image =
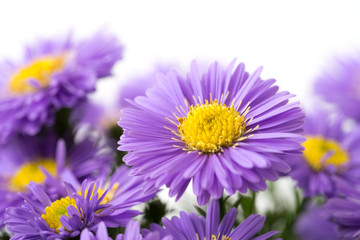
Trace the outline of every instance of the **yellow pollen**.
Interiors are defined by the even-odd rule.
[[[314,136],[308,136],[306,142],[302,143],[305,149],[303,154],[307,162],[313,170],[317,171],[321,171],[324,167],[328,165],[332,165],[338,168],[345,164],[349,161],[349,157],[347,152],[343,149],[339,143],[334,140],[326,139],[322,137]]]
[[[71,205],[77,208],[75,199],[67,197],[54,201],[50,206],[49,206],[45,208],[45,214],[42,214],[41,216],[49,226],[49,227],[54,229],[58,234],[58,229],[62,227],[63,227],[61,221],[60,222],[60,217],[64,215],[68,217],[69,217],[67,210],[67,207]]]
[[[39,159],[35,161],[28,162],[24,164],[18,169],[14,175],[10,180],[10,189],[13,191],[21,192],[25,191],[30,181],[33,181],[37,183],[43,183],[45,179],[45,174],[41,171],[40,166],[47,170],[50,174],[55,175],[56,173],[56,164],[54,160],[49,158],[42,158],[44,159]]]
[[[35,59],[30,63],[28,65],[24,66],[16,71],[13,75],[10,80],[9,89],[12,93],[17,94],[31,93],[36,91],[39,88],[43,88],[49,85],[50,81],[52,75],[58,71],[63,68],[65,62],[65,58],[63,54],[58,56],[46,56]],[[31,80],[36,82],[36,86],[30,82]]]
[[[213,153],[221,151],[223,147],[228,147],[234,145],[235,142],[239,141],[242,136],[245,132],[245,127],[246,123],[245,119],[233,106],[227,107],[225,103],[219,103],[216,99],[209,102],[205,99],[205,104],[191,106],[186,117],[178,118],[179,123],[178,125],[178,132],[181,138],[181,141],[185,142],[188,150],[192,151],[197,150],[206,153]]]
[[[101,204],[106,204],[113,200],[115,194],[118,189],[119,185],[118,183],[115,183],[108,191],[105,196],[100,203]],[[101,188],[99,187],[97,191],[99,199],[102,196],[108,188],[107,187],[103,188]],[[90,198],[91,199],[94,193],[95,189],[94,187],[93,189]],[[88,190],[86,190],[85,193],[85,199],[87,196]],[[80,193],[79,193],[80,195],[82,194]]]
[[[231,240],[231,238],[226,236],[227,235],[222,235],[221,237],[219,232],[218,236],[212,235],[210,240]],[[196,232],[197,240],[201,240],[200,239],[197,233]],[[207,240],[205,236],[204,239],[205,240]]]

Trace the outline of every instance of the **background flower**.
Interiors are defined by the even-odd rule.
[[[332,115],[325,111],[317,108],[313,113],[308,115],[305,122],[305,129],[304,134],[307,140],[303,145],[305,150],[302,156],[296,156],[289,160],[292,166],[292,170],[289,175],[297,181],[297,185],[302,188],[306,197],[311,197],[320,194],[327,196],[333,196],[339,194],[342,190],[338,188],[346,183],[339,184],[341,180],[353,185],[359,185],[360,164],[359,160],[360,129],[356,128],[349,132],[344,132],[344,117],[340,114]]]
[[[115,36],[100,32],[86,40],[78,42],[73,41],[70,35],[56,39],[39,39],[36,44],[26,48],[23,61],[19,63],[13,63],[9,61],[3,61],[0,65],[0,91],[1,95],[0,100],[0,117],[2,120],[0,124],[0,140],[5,141],[10,134],[17,133],[21,133],[32,135],[38,133],[43,126],[49,126],[53,124],[55,111],[64,107],[73,107],[80,101],[85,99],[87,94],[95,90],[95,83],[98,78],[110,75],[110,70],[117,60],[122,59],[122,47]]]
[[[337,59],[332,65],[326,69],[321,77],[319,77],[315,83],[315,92],[321,96],[324,100],[335,105],[337,109],[337,111],[341,112],[347,116],[352,118],[359,122],[360,120],[360,112],[358,109],[360,102],[360,91],[359,87],[360,81],[360,60],[358,57],[354,58],[348,57],[350,58]]]

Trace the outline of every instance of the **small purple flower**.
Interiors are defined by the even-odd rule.
[[[108,174],[104,174],[98,178],[98,189],[99,195],[107,191],[106,195],[101,203],[107,205],[103,212],[97,213],[94,222],[98,223],[102,221],[106,224],[107,227],[114,227],[125,226],[128,222],[130,218],[139,214],[139,211],[130,211],[129,208],[136,205],[149,201],[154,197],[157,191],[153,191],[145,194],[143,190],[144,185],[144,181],[143,177],[129,176],[129,169],[125,166],[120,166],[110,178],[108,178]],[[86,184],[82,183],[82,188],[86,187]]]
[[[327,71],[320,77],[319,77],[315,83],[315,92],[319,94],[325,100],[336,105],[339,112],[341,112],[347,116],[352,118],[359,122],[360,120],[360,112],[359,108],[360,102],[360,58],[349,58],[347,59],[338,59],[334,62],[333,66],[327,68]]]
[[[268,239],[279,232],[271,231],[260,236],[254,237],[262,228],[265,221],[265,217],[258,215],[251,215],[233,230],[233,226],[237,215],[237,210],[234,208],[230,209],[219,224],[220,211],[218,201],[212,200],[208,208],[206,218],[197,216],[194,213],[188,214],[181,212],[179,217],[174,217],[170,220],[164,217],[162,221],[164,228],[154,223],[150,226],[152,231],[156,231],[160,233],[161,237],[172,236],[174,240],[195,239],[203,240],[206,239],[224,239],[239,240],[237,239],[246,240],[250,239],[257,240],[263,240]]]
[[[304,213],[297,217],[297,221],[295,226],[295,230],[297,237],[301,240],[336,240],[337,238],[336,225],[330,222],[323,216],[324,208],[319,206],[309,206]]]
[[[21,207],[11,207],[6,209],[6,218],[5,223],[9,232],[14,235],[12,239],[65,239],[77,236],[86,228],[91,231],[96,230],[98,225],[102,222],[108,227],[116,227],[125,226],[131,219],[141,212],[129,209],[136,204],[152,199],[153,195],[146,195],[142,193],[142,179],[138,178],[133,178],[128,176],[126,167],[121,167],[113,176],[113,178],[105,182],[103,178],[95,182],[90,182],[86,180],[82,183],[80,190],[76,190],[72,185],[65,183],[66,187],[67,195],[53,202],[48,194],[44,191],[43,187],[32,182],[28,185],[33,198],[22,195],[25,200]]]
[[[274,79],[264,80],[260,79],[261,67],[250,75],[245,70],[244,64],[235,65],[235,60],[225,70],[216,63],[212,64],[207,72],[200,74],[196,62],[192,64],[190,72],[185,78],[173,69],[165,75],[161,75],[156,85],[146,91],[146,96],[138,97],[131,101],[132,107],[124,108],[118,125],[124,129],[124,133],[121,137],[119,150],[129,152],[123,159],[127,165],[133,166],[131,171],[133,175],[144,175],[148,189],[159,188],[164,184],[170,188],[170,196],[181,197],[192,179],[193,189],[200,205],[206,204],[210,197],[221,198],[224,188],[230,195],[238,191],[244,193],[249,189],[255,191],[266,189],[266,180],[274,181],[278,178],[278,174],[288,172],[290,168],[283,158],[288,155],[300,154],[302,150],[301,143],[304,139],[301,135],[304,115],[297,102],[288,103],[293,95],[286,92],[279,92]]]
[[[41,127],[48,126],[53,124],[55,111],[61,108],[66,107],[71,108],[81,101],[85,99],[87,94],[95,90],[96,79],[103,77],[109,76],[112,68],[116,61],[122,58],[123,47],[118,42],[117,37],[101,32],[90,38],[84,41],[74,42],[70,36],[54,39],[40,39],[32,46],[27,47],[25,53],[23,61],[19,63],[15,63],[8,61],[0,62],[0,142],[4,142],[8,137],[14,133],[23,133],[29,135],[34,135],[40,131]]]
[[[340,115],[332,116],[323,110],[317,109],[314,113],[306,118],[305,125],[305,136],[307,140],[303,145],[305,149],[302,156],[296,156],[291,159],[292,170],[289,175],[297,181],[297,185],[302,188],[306,197],[314,196],[321,194],[329,197],[337,195],[341,192],[340,186],[346,183],[355,185],[359,185],[360,181],[360,155],[359,149],[360,145],[360,129],[356,129],[348,133],[344,132],[343,128],[344,118]]]
[[[53,199],[64,193],[58,179],[65,179],[70,182],[81,182],[87,178],[93,178],[99,175],[104,175],[109,171],[111,162],[114,161],[112,152],[100,145],[97,140],[85,139],[74,143],[70,143],[71,141],[58,140],[54,135],[49,134],[45,136],[30,137],[28,136],[13,138],[6,144],[1,146],[0,151],[0,162],[3,167],[0,170],[0,226],[3,226],[3,219],[6,208],[12,206],[20,206],[22,199],[17,193],[28,194],[28,184],[32,181],[45,186],[46,191],[50,196]]]

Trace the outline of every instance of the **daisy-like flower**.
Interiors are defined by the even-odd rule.
[[[250,239],[263,240],[268,239],[279,232],[271,231],[262,235],[253,238],[262,228],[265,221],[265,217],[258,215],[251,215],[233,230],[233,226],[237,215],[237,210],[234,208],[230,209],[224,217],[221,223],[219,223],[220,211],[218,201],[212,200],[208,208],[206,218],[197,216],[194,213],[188,214],[184,212],[180,212],[180,217],[174,217],[170,220],[166,218],[162,220],[164,227],[162,227],[156,224],[151,225],[151,230],[159,232],[161,237],[168,236],[172,236],[174,240],[230,240],[246,240]]]
[[[304,213],[297,217],[297,221],[295,226],[295,230],[297,237],[301,240],[320,240],[324,239],[329,240],[336,240],[337,238],[336,225],[325,218],[324,213],[324,207],[318,206],[309,206]]]
[[[315,92],[317,93],[325,100],[336,105],[338,111],[360,122],[360,111],[358,107],[360,104],[360,59],[351,58],[343,59],[338,59],[332,66],[327,68],[328,70],[320,77],[319,77],[315,83]]]
[[[50,195],[56,197],[61,193],[57,179],[65,179],[72,182],[82,181],[87,178],[103,175],[108,172],[113,158],[112,152],[98,144],[97,141],[86,139],[73,144],[66,144],[64,140],[59,140],[53,135],[29,137],[20,137],[13,139],[5,145],[0,148],[0,162],[3,167],[0,170],[0,226],[2,226],[5,209],[10,206],[19,206],[23,200],[18,193],[28,194],[28,184],[32,181],[46,186],[46,190]]]
[[[69,37],[61,39],[40,39],[32,46],[27,47],[22,62],[18,63],[7,61],[1,62],[0,67],[0,141],[4,142],[8,136],[14,133],[22,133],[30,135],[34,135],[40,130],[42,126],[47,126],[52,124],[54,120],[54,112],[59,109],[65,107],[73,107],[81,100],[85,99],[86,94],[95,90],[95,83],[98,78],[109,76],[112,67],[116,61],[122,58],[122,47],[114,36],[101,32],[86,40],[75,42]]]
[[[295,96],[285,92],[279,92],[274,79],[264,80],[260,78],[261,67],[250,75],[245,71],[243,63],[234,68],[235,60],[225,70],[216,63],[212,64],[206,73],[200,74],[195,61],[192,65],[190,73],[184,78],[174,70],[169,71],[166,76],[160,76],[156,86],[147,90],[145,97],[138,97],[131,103],[133,107],[123,109],[119,124],[124,130],[118,150],[130,152],[124,157],[124,162],[132,167],[132,175],[144,175],[149,189],[154,186],[158,188],[165,184],[170,188],[170,196],[176,195],[179,199],[192,179],[193,188],[200,205],[206,204],[210,197],[221,198],[224,188],[230,195],[240,190],[243,194],[249,189],[256,191],[267,189],[265,180],[276,180],[279,174],[290,171],[289,165],[282,159],[289,154],[301,154],[301,143],[304,139],[301,135],[304,115],[297,102],[289,103],[289,98]]]
[[[11,207],[6,210],[6,219],[5,223],[9,232],[14,234],[14,239],[65,239],[77,236],[86,228],[91,231],[96,230],[99,223],[102,222],[108,227],[115,227],[126,226],[130,219],[141,212],[134,210],[130,210],[131,206],[150,200],[154,194],[143,194],[142,188],[143,179],[136,177],[131,177],[127,175],[128,171],[125,166],[117,171],[109,181],[102,183],[103,179],[92,183],[86,180],[82,183],[80,190],[77,190],[71,185],[65,182],[68,195],[54,201],[47,195],[41,186],[31,182],[29,186],[33,199],[24,195],[25,203],[20,207]]]
[[[334,116],[333,117],[323,110],[317,109],[314,113],[306,118],[305,125],[305,137],[308,139],[303,144],[305,149],[302,156],[297,156],[291,159],[292,170],[290,176],[297,181],[297,185],[302,188],[305,196],[309,197],[321,194],[328,197],[340,194],[343,183],[355,184],[359,185],[360,177],[360,162],[358,161],[360,152],[358,150],[360,146],[360,129],[356,129],[348,133],[344,132],[343,127],[344,118],[340,115]]]

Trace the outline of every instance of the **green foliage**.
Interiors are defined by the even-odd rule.
[[[149,228],[149,227],[151,223],[155,223],[161,225],[161,220],[166,214],[170,212],[167,208],[166,204],[162,202],[161,201],[161,200],[157,198],[155,199],[150,201],[145,204],[144,213],[143,217],[141,221],[141,227],[144,228]]]

